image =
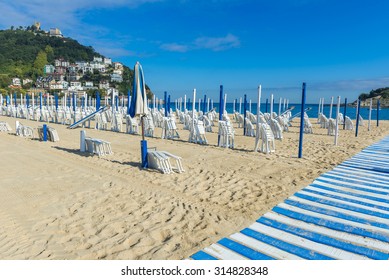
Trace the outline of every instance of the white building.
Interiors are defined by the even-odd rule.
[[[93,61],[96,62],[102,63],[103,62],[103,58],[101,57],[95,57],[94,56]]]
[[[111,65],[112,64],[112,60],[109,58],[104,58],[104,64],[107,65]]]
[[[12,85],[16,87],[20,87],[21,85],[21,80],[18,78],[13,78],[12,81]]]
[[[100,81],[99,85],[99,89],[108,89],[109,87],[110,86],[108,81]]]

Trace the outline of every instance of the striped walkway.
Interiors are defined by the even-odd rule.
[[[276,206],[272,210],[261,217],[253,224],[239,232],[220,240],[216,243],[192,255],[189,259],[200,260],[209,260],[222,259],[227,260],[250,259],[314,259],[319,260],[342,259],[350,260],[355,259],[389,259],[389,136],[381,141],[365,149],[350,159],[342,163],[331,171],[320,176],[311,184]]]

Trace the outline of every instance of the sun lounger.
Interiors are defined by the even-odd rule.
[[[352,130],[354,129],[352,121],[348,116],[346,116],[345,121],[345,129],[348,130]]]
[[[184,172],[184,169],[182,163],[182,158],[165,151],[159,151],[155,150],[153,151],[149,150],[147,154],[148,160],[148,164],[149,168],[160,170],[162,173],[166,174],[170,174],[175,172],[180,173]],[[176,166],[172,166],[170,160],[171,157],[176,162]]]
[[[234,148],[234,133],[235,133],[231,123],[226,121],[219,121],[219,136],[220,140],[218,144],[221,147],[230,148]]]
[[[27,137],[32,138],[33,136],[33,128],[30,128],[32,127],[22,125],[19,121],[16,121],[16,135],[23,137]]]
[[[95,154],[99,156],[104,156],[113,154],[110,142],[105,141],[100,139],[95,139],[88,137],[85,138],[86,147],[86,151],[91,154]]]
[[[12,130],[8,123],[6,122],[0,122],[0,132],[7,132]]]
[[[174,118],[170,117],[164,117],[163,120],[164,118],[162,129],[162,133],[161,138],[164,139],[169,139],[180,138],[180,137],[177,131],[177,126],[176,126]]]

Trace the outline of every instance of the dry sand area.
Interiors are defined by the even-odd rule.
[[[0,259],[183,259],[214,242],[247,226],[278,203],[310,183],[318,176],[355,154],[365,147],[381,139],[388,134],[389,121],[382,121],[378,129],[374,124],[371,131],[367,131],[367,121],[360,129],[358,139],[354,135],[354,131],[340,131],[339,145],[334,147],[334,136],[326,136],[326,130],[320,129],[313,118],[314,134],[304,136],[303,159],[297,159],[298,143],[298,124],[297,119],[281,141],[276,141],[276,153],[269,155],[253,152],[255,138],[242,136],[242,129],[236,128],[235,149],[217,148],[217,132],[207,133],[209,146],[188,143],[188,131],[179,129],[181,140],[160,140],[161,130],[156,128],[155,138],[148,138],[148,145],[181,156],[186,173],[166,175],[154,170],[140,170],[140,136],[90,129],[86,129],[87,136],[103,139],[111,142],[114,154],[102,158],[79,153],[80,128],[71,130],[62,125],[51,124],[58,132],[61,141],[54,143],[22,138],[14,135],[15,119],[0,116],[0,121],[7,121],[13,129],[11,133],[0,132],[1,177],[0,182]],[[42,124],[34,121],[19,120],[24,124],[35,128]]]

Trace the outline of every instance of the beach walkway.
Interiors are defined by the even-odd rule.
[[[252,259],[315,259],[319,260],[340,259],[389,259],[389,135],[386,138],[368,147],[348,160],[345,161],[332,170],[319,176],[313,183],[294,194],[265,214],[248,227],[217,242],[189,257],[195,260],[208,260],[221,259],[225,260]]]

